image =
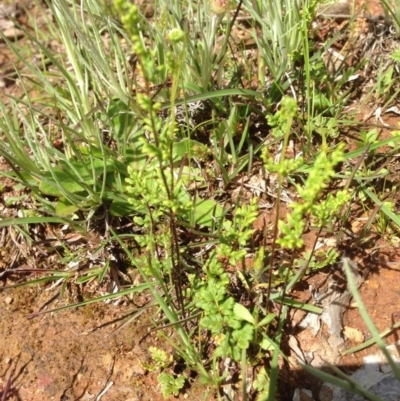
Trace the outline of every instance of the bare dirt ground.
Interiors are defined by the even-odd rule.
[[[100,326],[112,319],[118,318],[126,307],[104,305],[45,315],[30,320],[26,319],[27,313],[41,303],[45,293],[41,288],[22,288],[15,290],[6,290],[1,293],[0,331],[1,339],[1,372],[3,391],[7,380],[11,376],[11,388],[8,394],[8,400],[125,400],[156,400],[161,399],[156,383],[151,377],[145,375],[140,363],[146,361],[149,342],[140,343],[140,338],[146,333],[135,324],[107,338],[115,325],[110,325],[91,332],[94,325]]]
[[[38,311],[46,311],[76,301],[76,288],[68,287],[65,296],[61,297],[57,288],[38,286],[13,288],[0,291],[0,395],[4,401],[75,400],[146,401],[163,399],[156,379],[157,373],[148,373],[144,367],[150,356],[148,350],[150,346],[165,347],[165,343],[154,334],[148,335],[150,321],[145,313],[129,325],[114,333],[129,313],[144,300],[127,298],[120,302],[98,303],[76,309],[53,313],[47,313],[28,319],[29,315]],[[400,249],[398,244],[391,244],[389,239],[373,239],[367,244],[349,246],[346,251],[350,257],[358,263],[361,269],[371,271],[361,287],[361,294],[371,316],[380,331],[387,329],[400,319]],[[15,95],[19,90],[12,67],[13,59],[5,43],[0,43],[0,83],[5,92]],[[324,330],[316,337],[307,330],[297,331],[294,326],[290,328],[304,349],[313,349],[313,353],[324,352],[327,335]],[[281,400],[292,400],[293,388],[309,386],[311,381],[308,377],[294,375],[290,372],[283,372]],[[0,234],[0,282],[5,280],[2,273],[18,262],[8,247],[2,245],[8,243],[3,237],[10,234],[4,230]],[[302,287],[297,288],[294,294],[300,300],[310,300],[309,284],[317,288],[324,283],[327,272],[322,272],[307,279]],[[363,340],[368,339],[369,333],[356,308],[345,312],[344,325],[359,330]],[[370,348],[355,354],[341,358],[338,364],[350,370],[357,368],[362,364],[362,357],[374,351]],[[207,396],[205,388],[191,387],[178,398],[195,400],[214,399],[213,395]],[[5,198],[15,195],[12,182],[3,180],[4,191],[0,195],[0,213],[6,213]],[[377,1],[371,1],[367,11],[372,15],[380,15],[382,10]],[[400,122],[400,118],[391,115],[383,118],[388,125],[395,126]],[[357,222],[366,220],[360,213],[349,223],[357,235]],[[387,343],[393,343],[400,338],[397,330],[386,337]],[[394,183],[400,184],[399,173],[394,166],[392,173]],[[361,341],[359,337],[347,341],[346,348],[356,345]],[[8,33],[17,40],[26,40],[19,31]],[[30,268],[35,255],[28,254],[24,261]],[[6,164],[2,161],[0,168],[7,169]],[[22,13],[18,18],[23,22],[25,17]],[[368,115],[370,110],[363,110],[363,115]],[[22,249],[15,249],[15,253],[21,253]],[[389,134],[383,131],[381,138]],[[397,211],[400,206],[397,198]],[[314,239],[310,238],[309,247]]]

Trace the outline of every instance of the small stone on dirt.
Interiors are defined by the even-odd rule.
[[[11,4],[7,5],[3,4],[0,4],[0,17],[1,19],[6,18],[10,16],[13,18],[16,18],[20,13],[19,8],[17,4]]]
[[[348,0],[341,0],[337,1],[331,1],[326,4],[322,4],[318,9],[318,15],[322,16],[339,17],[343,18],[345,16],[349,16],[350,14],[350,6]]]
[[[132,372],[136,375],[143,376],[146,372],[146,371],[143,367],[139,361],[137,363],[133,363],[131,366]]]
[[[362,332],[358,329],[352,327],[346,326],[345,325],[343,333],[346,337],[351,340],[357,343],[362,343],[364,340],[364,336]]]
[[[10,304],[13,302],[13,298],[9,297],[6,297],[4,301],[5,303],[9,305]]]
[[[3,31],[3,34],[7,39],[14,40],[12,39],[17,40],[24,36],[24,32],[21,30],[15,27],[11,27]]]
[[[14,27],[14,23],[12,21],[0,19],[0,29],[3,30],[3,31]]]
[[[298,389],[300,388],[296,389],[294,394],[293,397],[293,401],[313,401],[313,399],[311,391],[306,389]]]

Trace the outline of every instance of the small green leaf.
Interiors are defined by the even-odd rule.
[[[249,348],[249,341],[247,339],[243,338],[239,338],[237,342],[238,347],[241,349],[245,350]]]
[[[65,197],[61,197],[58,201],[56,205],[56,214],[61,217],[68,217],[74,214],[79,208],[78,206],[69,202]]]
[[[157,369],[163,369],[165,368],[172,363],[173,359],[172,355],[163,350],[156,347],[149,347],[149,351],[154,364]]]
[[[263,350],[268,351],[274,350],[276,347],[276,346],[272,340],[267,336],[265,335],[260,343],[260,346]]]
[[[269,324],[269,323],[273,321],[276,316],[274,313],[272,313],[268,315],[258,323],[256,327],[258,328]]]
[[[181,376],[177,378],[170,374],[163,372],[158,376],[158,380],[160,384],[162,393],[164,398],[168,398],[172,395],[177,396],[179,395],[179,391],[183,388],[186,378],[185,376]]]
[[[270,382],[269,377],[265,369],[265,367],[262,367],[256,377],[256,378],[253,383],[253,388],[258,391],[260,392],[264,392],[265,394],[263,395],[267,396],[268,394],[268,390],[269,384]]]
[[[217,220],[222,216],[223,210],[222,206],[217,202],[211,199],[204,200],[202,199],[197,199],[195,205],[193,213],[194,220],[195,224],[202,226],[212,226],[214,219]]]
[[[25,194],[20,196],[14,197],[6,197],[4,198],[4,202],[7,208],[8,207],[14,206],[16,205],[21,201],[25,200],[27,198],[27,194],[26,196]],[[1,193],[1,189],[0,187],[0,191]]]
[[[77,182],[77,178],[70,175],[63,171],[58,168],[54,168],[53,175],[49,172],[47,172],[43,175],[48,179],[41,181],[39,188],[41,192],[47,195],[52,196],[59,197],[63,195],[62,191],[58,188],[62,187],[66,191],[72,193],[76,193],[84,191],[84,187]]]
[[[400,49],[396,49],[390,56],[393,60],[399,63],[400,63]]]
[[[132,122],[134,117],[130,112],[129,105],[125,104],[122,100],[116,99],[112,99],[107,113],[112,123],[116,136],[119,140],[123,140],[126,133],[130,126],[132,126]]]
[[[130,215],[135,211],[132,206],[127,201],[121,200],[114,200],[111,204],[109,210],[110,214],[116,217],[125,217]]]
[[[203,144],[197,141],[189,139],[184,139],[180,141],[173,144],[173,150],[174,158],[181,160],[187,155],[189,159],[195,157],[201,160],[207,156],[208,152],[208,147]]]
[[[234,308],[233,308],[235,316],[250,323],[254,325],[256,324],[255,320],[250,312],[247,308],[242,305],[238,303],[235,303]]]

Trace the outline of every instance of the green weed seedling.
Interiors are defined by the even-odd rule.
[[[391,224],[391,220],[384,212],[380,210],[377,217],[377,222],[376,224],[378,233],[383,236],[393,234],[393,230],[391,229],[390,228]],[[382,203],[386,210],[390,210],[391,212],[395,212],[395,206],[394,201],[386,201]]]
[[[258,397],[259,400],[263,400],[268,399],[270,382],[269,376],[265,368],[263,366],[258,373],[253,383],[253,388],[258,391],[259,396]]]
[[[168,398],[173,395],[178,396],[179,392],[183,387],[187,379],[185,375],[177,376],[164,371],[172,364],[173,360],[172,355],[158,348],[154,347],[149,347],[150,357],[151,355],[151,361],[147,363],[142,364],[143,368],[150,372],[157,371],[162,371],[158,376],[158,380],[160,384],[162,394],[164,398]]]
[[[255,198],[250,205],[243,205],[236,210],[233,223],[225,221],[219,235],[220,243],[210,255],[203,268],[204,278],[199,280],[194,276],[188,277],[194,290],[194,302],[197,308],[203,311],[203,316],[200,320],[200,326],[209,331],[215,340],[217,346],[214,352],[214,358],[229,357],[239,362],[241,356],[241,351],[247,349],[253,340],[254,332],[254,326],[246,322],[238,311],[234,298],[229,296],[228,289],[230,282],[229,274],[225,271],[225,266],[239,266],[247,252],[244,248],[253,232],[252,225],[257,217],[257,202]]]
[[[360,139],[362,140],[355,142],[359,148],[363,148],[363,147],[371,145],[377,142],[379,138],[379,134],[377,129],[372,129],[367,131],[362,129],[360,131]]]
[[[399,66],[400,62],[400,49],[396,49],[391,55],[391,57]]]
[[[187,378],[183,375],[176,377],[174,375],[163,372],[158,376],[158,380],[161,386],[161,391],[164,398],[168,398],[174,394],[175,397],[179,395],[180,391],[184,386],[186,379]]]
[[[156,347],[149,347],[149,351],[151,358],[151,362],[143,364],[143,366],[146,370],[151,371],[159,371],[168,368],[172,363],[173,362],[173,358],[171,354],[164,351]]]

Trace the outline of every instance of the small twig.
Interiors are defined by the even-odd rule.
[[[6,401],[7,397],[7,395],[11,387],[11,383],[12,383],[11,379],[13,371],[14,370],[11,370],[8,377],[6,384],[4,388],[3,393],[1,400],[2,401]]]
[[[97,396],[96,401],[99,401],[102,397],[111,387],[114,383],[113,382],[109,382],[105,389]]]
[[[350,175],[344,188],[344,190],[348,190],[348,189],[354,178],[354,177],[360,166],[363,161],[368,153],[370,146],[370,144],[368,144],[363,152],[358,159]]]
[[[115,356],[111,361],[108,373],[106,378],[105,383],[103,387],[98,394],[95,399],[96,401],[100,401],[100,400],[105,393],[109,390],[114,383],[111,381],[109,382],[110,379],[112,375],[115,362]]]

